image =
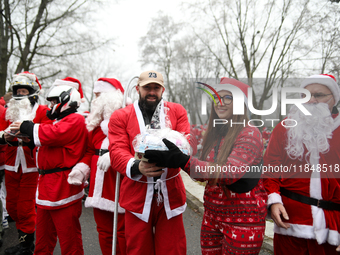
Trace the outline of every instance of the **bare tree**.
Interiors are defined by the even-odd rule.
[[[93,27],[92,19],[90,10],[94,8],[97,1],[93,0],[35,0],[31,1],[25,0],[0,0],[2,12],[0,24],[2,25],[1,42],[1,55],[0,94],[5,92],[5,83],[10,65],[13,67],[14,73],[25,71],[32,71],[39,72],[38,77],[44,78],[54,76],[62,71],[58,64],[63,62],[68,56],[76,56],[95,49],[108,42],[98,37],[91,27]]]
[[[171,72],[174,64],[174,56],[176,55],[175,51],[176,47],[175,46],[178,41],[180,29],[181,29],[181,23],[175,23],[173,19],[169,16],[161,12],[157,17],[153,18],[149,25],[149,29],[146,35],[141,38],[139,44],[141,48],[142,53],[142,57],[141,61],[143,66],[150,64],[154,65],[157,68],[165,75],[165,81],[171,102],[176,100],[176,96],[172,85],[170,79]]]
[[[311,22],[314,24],[318,24],[317,26],[313,26],[309,38],[312,38],[313,42],[313,54],[312,58],[317,59],[315,64],[315,68],[319,73],[323,73],[327,72],[331,69],[332,61],[337,59],[339,55],[340,51],[340,30],[339,26],[340,18],[339,14],[340,10],[340,6],[335,4],[331,4],[327,2],[323,3],[318,3],[317,7],[318,11],[312,18]]]
[[[186,29],[186,24],[180,22],[176,23],[173,19],[164,13],[161,13],[150,22],[149,29],[146,35],[141,38],[139,43],[142,53],[142,65],[148,65],[152,64],[164,74],[167,88],[167,93],[170,101],[181,103],[187,109],[190,116],[191,123],[195,124],[204,122],[199,114],[200,106],[198,105],[201,94],[199,90],[195,89],[195,81],[201,81],[205,78],[211,77],[211,75],[218,77],[221,70],[220,64],[216,61],[197,38]]]
[[[14,47],[13,44],[13,36],[11,24],[11,13],[9,1],[5,0],[0,0],[1,15],[0,22],[0,48],[1,46],[0,53],[0,95],[6,94],[5,93],[5,87],[7,75],[8,65],[9,60],[13,52]]]
[[[266,0],[262,1],[250,0],[241,0],[235,1],[223,0],[205,1],[198,5],[191,6],[195,16],[200,18],[198,22],[204,17],[204,29],[197,29],[196,22],[194,30],[197,36],[220,64],[228,76],[238,79],[246,77],[247,83],[261,92],[256,96],[253,88],[253,104],[256,109],[262,109],[264,103],[271,95],[271,91],[274,86],[278,86],[277,79],[286,74],[288,70],[292,70],[291,66],[309,53],[309,49],[302,38],[308,28],[306,24],[309,12],[308,8],[309,0],[298,1],[288,0]],[[255,76],[266,78],[262,84],[253,84]]]
[[[72,76],[76,78],[81,82],[84,95],[86,102],[80,106],[80,111],[85,110],[90,110],[90,106],[91,102],[94,98],[93,88],[94,84],[100,77],[115,78],[122,82],[121,80],[120,69],[119,63],[114,62],[114,52],[107,49],[100,49],[93,52],[88,52],[69,60],[68,62],[63,65],[68,69],[62,72],[64,76]],[[95,56],[103,56],[99,58]]]
[[[172,76],[172,83],[176,86],[174,86],[177,96],[176,101],[182,104],[187,110],[190,116],[190,123],[195,124],[204,124],[209,118],[203,118],[200,112],[201,108],[201,101],[202,91],[196,88],[201,86],[196,82],[206,82],[206,79],[215,78],[217,80],[213,83],[218,83],[221,76],[222,69],[220,65],[201,42],[194,35],[187,34],[176,46],[176,56],[174,59],[174,73],[177,74]]]

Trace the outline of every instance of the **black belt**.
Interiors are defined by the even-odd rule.
[[[53,173],[60,172],[72,169],[72,167],[67,167],[63,168],[56,168],[48,170],[43,170],[38,168],[38,171],[40,175],[50,174]]]
[[[244,193],[248,192],[254,188],[258,183],[260,179],[262,174],[262,170],[263,160],[261,160],[261,162],[257,165],[256,171],[250,171],[245,173],[240,179],[233,183],[229,185],[225,185],[228,189],[234,192],[239,193]]]
[[[319,208],[321,208],[327,210],[333,210],[340,211],[340,204],[329,201],[324,200],[320,200],[302,195],[291,191],[281,187],[280,189],[280,193],[285,196],[291,199],[305,204],[317,206]]]
[[[95,155],[97,155],[101,156],[106,153],[110,151],[107,149],[96,149],[95,151]]]

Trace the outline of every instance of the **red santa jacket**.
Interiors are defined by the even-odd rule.
[[[36,162],[38,168],[46,171],[57,168],[69,168],[69,170],[43,175],[39,175],[38,185],[36,197],[37,206],[46,209],[58,209],[64,207],[81,199],[84,195],[83,186],[70,185],[67,181],[68,175],[75,164],[81,160],[85,152],[87,140],[87,132],[85,124],[84,117],[77,113],[73,113],[51,124],[38,124],[34,125],[33,134],[35,143],[38,148],[36,156]]]
[[[116,111],[112,114],[109,124],[109,139],[110,143],[109,148],[110,152],[111,164],[115,170],[126,176],[123,180],[120,191],[120,205],[125,209],[131,212],[143,221],[148,222],[154,191],[154,182],[152,178],[141,175],[132,177],[130,172],[134,159],[135,152],[132,143],[135,136],[145,131],[145,125],[142,113],[137,102],[124,108]],[[186,207],[186,197],[184,185],[181,177],[179,174],[180,168],[176,169],[165,169],[158,182],[161,182],[165,211],[168,219],[183,213]],[[179,104],[162,101],[162,107],[160,113],[161,128],[165,128],[166,120],[170,120],[172,129],[187,134],[191,131],[187,116],[186,110]]]
[[[83,158],[80,162],[84,164],[89,169],[91,169],[90,176],[90,183],[89,192],[85,202],[85,207],[94,207],[103,210],[114,212],[115,204],[115,196],[116,172],[111,167],[105,172],[97,168],[97,162],[99,158],[99,155],[95,155],[95,151],[101,149],[108,149],[109,142],[107,137],[108,131],[108,120],[102,121],[100,126],[97,126],[93,131],[89,132],[88,141],[86,152]],[[123,213],[125,212],[124,208],[118,207],[118,213]]]
[[[287,132],[286,128],[279,124],[275,128],[272,133],[264,158],[264,165],[267,167],[265,175],[264,185],[269,195],[268,200],[268,206],[275,203],[283,203],[290,220],[283,220],[290,223],[290,228],[286,229],[274,226],[274,232],[280,234],[309,239],[316,239],[319,244],[327,242],[332,245],[340,245],[340,211],[324,210],[320,208],[299,202],[280,195],[280,186],[286,189],[302,195],[319,199],[340,203],[340,186],[339,182],[340,166],[340,142],[340,117],[336,117],[334,126],[332,138],[328,139],[330,147],[329,152],[325,154],[319,154],[320,158],[314,163],[316,167],[312,168],[305,160],[292,160],[288,155],[285,149],[287,142]],[[275,166],[278,167],[276,172],[270,172]],[[286,166],[284,171],[282,166]]]
[[[31,150],[27,146],[23,146],[19,145],[20,146],[7,146],[5,155],[6,161],[5,166],[5,170],[17,172],[20,165],[22,169],[22,173],[37,172],[37,168],[32,155]],[[49,110],[48,106],[35,104],[32,111],[35,111],[35,116],[33,120],[34,123],[46,123],[51,124],[52,122],[46,115],[47,110]],[[13,142],[19,141],[16,137]],[[7,126],[9,126],[11,122],[7,122]]]

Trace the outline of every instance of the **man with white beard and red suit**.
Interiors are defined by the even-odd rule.
[[[88,143],[85,155],[81,161],[73,167],[72,171],[69,175],[68,182],[74,185],[80,185],[86,181],[90,173],[90,185],[88,195],[85,201],[85,207],[93,207],[94,218],[97,224],[97,228],[101,250],[103,255],[112,255],[113,224],[115,201],[116,170],[110,166],[110,157],[108,149],[109,141],[107,136],[109,119],[112,113],[116,110],[122,107],[124,90],[120,82],[113,78],[100,78],[94,84],[93,91],[96,97],[91,104],[91,111],[86,119],[87,128],[89,132],[88,138]],[[124,217],[125,209],[118,207],[117,247],[116,254],[126,254],[126,245],[124,227]]]
[[[25,137],[16,137],[3,130],[0,139],[0,144],[7,145],[5,153],[5,185],[7,190],[6,205],[7,210],[12,219],[16,222],[16,227],[18,231],[18,236],[19,244],[5,250],[5,254],[33,254],[34,246],[34,235],[36,223],[35,196],[38,177],[38,171],[32,155],[32,151],[36,146]],[[23,72],[13,76],[13,80],[11,86],[13,93],[13,97],[8,103],[8,108],[3,112],[3,116],[8,127],[13,121],[27,120],[33,123],[46,123],[50,124],[53,122],[47,118],[46,114],[49,108],[38,104],[38,96],[41,89],[41,86],[35,74],[27,72]]]
[[[324,255],[337,254],[337,247],[340,243],[340,186],[339,182],[340,146],[340,118],[336,106],[340,96],[340,89],[334,77],[326,74],[311,76],[303,80],[300,87],[310,91],[311,99],[304,106],[312,115],[307,115],[295,106],[292,107],[286,120],[286,127],[278,123],[273,131],[264,158],[264,166],[267,167],[264,183],[269,196],[268,200],[269,214],[275,223],[274,228],[274,254],[307,254]],[[270,167],[286,168],[290,171],[271,171]],[[303,93],[301,97],[307,97]]]
[[[180,168],[164,168],[156,166],[156,164],[138,160],[134,158],[135,152],[132,143],[137,134],[144,133],[147,128],[156,129],[168,127],[184,134],[189,134],[190,128],[186,110],[179,104],[164,101],[162,98],[165,88],[162,74],[155,71],[145,71],[139,77],[136,89],[139,94],[139,100],[128,106],[113,113],[109,123],[109,146],[111,165],[124,176],[121,186],[119,203],[125,210],[125,230],[127,246],[127,255],[151,254],[159,255],[164,254],[174,254],[179,255],[186,254],[186,240],[182,216],[186,206],[186,197],[184,185],[180,175]]]
[[[62,254],[70,254],[79,255],[84,254],[82,242],[81,228],[79,220],[82,210],[82,199],[84,195],[84,185],[71,185],[67,182],[68,176],[72,169],[83,157],[86,149],[87,139],[87,132],[84,117],[76,112],[82,101],[83,96],[80,81],[71,77],[66,77],[64,80],[57,79],[48,93],[47,100],[51,102],[51,110],[47,112],[47,116],[52,120],[54,120],[53,124],[35,124],[31,121],[15,122],[10,126],[12,131],[20,131],[20,133],[28,135],[30,140],[38,147],[35,157],[37,166],[39,171],[39,178],[36,196],[37,212],[35,255],[44,254],[52,254],[56,244],[58,236]]]

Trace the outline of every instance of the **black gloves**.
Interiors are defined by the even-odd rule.
[[[174,144],[165,138],[162,140],[168,148],[169,149],[168,151],[148,150],[145,151],[144,157],[148,159],[150,163],[157,163],[156,165],[161,167],[176,168],[180,167],[183,169],[187,163],[190,158],[191,157],[185,154]]]

